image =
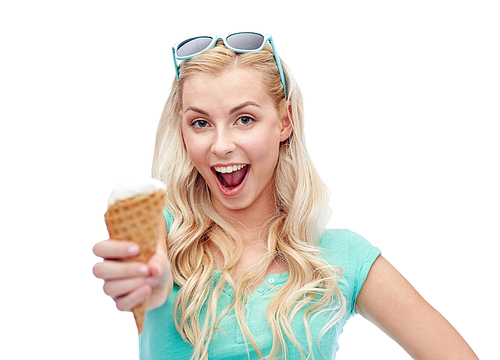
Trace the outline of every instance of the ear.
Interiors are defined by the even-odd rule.
[[[285,115],[281,120],[281,123],[282,127],[280,133],[280,142],[284,142],[290,137],[291,133],[292,135],[293,127],[292,106],[291,101],[287,101],[287,111]]]

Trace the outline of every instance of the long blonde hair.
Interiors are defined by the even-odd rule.
[[[345,300],[336,281],[342,277],[342,270],[324,260],[318,244],[330,215],[328,204],[329,192],[319,177],[305,149],[303,129],[303,105],[301,93],[287,66],[282,63],[286,78],[293,122],[293,130],[290,138],[281,145],[275,172],[274,188],[276,211],[269,220],[269,233],[267,237],[267,252],[251,267],[243,272],[235,284],[231,274],[242,253],[241,237],[214,209],[207,185],[190,160],[183,142],[180,119],[183,85],[188,77],[198,73],[217,73],[229,67],[249,68],[260,75],[280,115],[289,110],[272,51],[267,47],[256,53],[238,54],[228,49],[219,41],[215,47],[181,64],[179,80],[174,81],[158,127],[153,164],[153,176],[166,184],[167,192],[166,207],[174,219],[170,228],[167,242],[174,282],[180,286],[174,305],[175,323],[178,331],[194,348],[192,359],[206,359],[209,344],[222,317],[234,308],[237,321],[247,344],[251,345],[261,358],[272,359],[287,352],[285,339],[291,341],[305,358],[304,350],[297,339],[291,325],[292,319],[298,310],[305,309],[304,318],[309,353],[312,357],[313,339],[308,325],[311,315],[323,311],[329,311],[329,319],[322,330],[319,338],[340,319],[345,311]],[[289,270],[289,278],[269,303],[266,316],[272,333],[272,348],[269,354],[263,355],[244,319],[245,305],[255,279],[262,279],[277,256],[284,262]],[[217,300],[227,284],[234,289],[234,301],[221,314],[217,314]],[[215,288],[211,287],[217,261],[211,248],[216,248],[222,260],[221,278]],[[204,318],[199,315],[203,305],[208,309]]]

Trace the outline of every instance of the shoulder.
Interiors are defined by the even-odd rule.
[[[327,262],[342,269],[342,279],[338,282],[342,292],[352,313],[354,313],[354,305],[361,289],[367,277],[371,267],[381,253],[380,249],[373,245],[363,237],[355,232],[345,229],[326,229],[321,238],[319,246],[324,251],[323,256]]]
[[[334,260],[337,259],[343,262],[349,262],[369,258],[375,254],[380,255],[380,250],[363,237],[355,232],[345,229],[326,229],[321,238],[319,246],[327,252]]]

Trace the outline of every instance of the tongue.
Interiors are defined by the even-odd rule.
[[[219,173],[224,183],[227,187],[235,187],[239,185],[242,181],[246,173],[247,169],[248,168],[244,167],[242,169],[235,171],[231,173]]]

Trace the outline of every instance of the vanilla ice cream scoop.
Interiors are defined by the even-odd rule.
[[[156,179],[150,178],[150,179],[130,181],[119,184],[116,186],[110,195],[108,202],[108,206],[115,204],[119,200],[124,200],[139,195],[147,195],[152,194],[156,192],[161,189],[165,189],[165,185],[160,181]]]

